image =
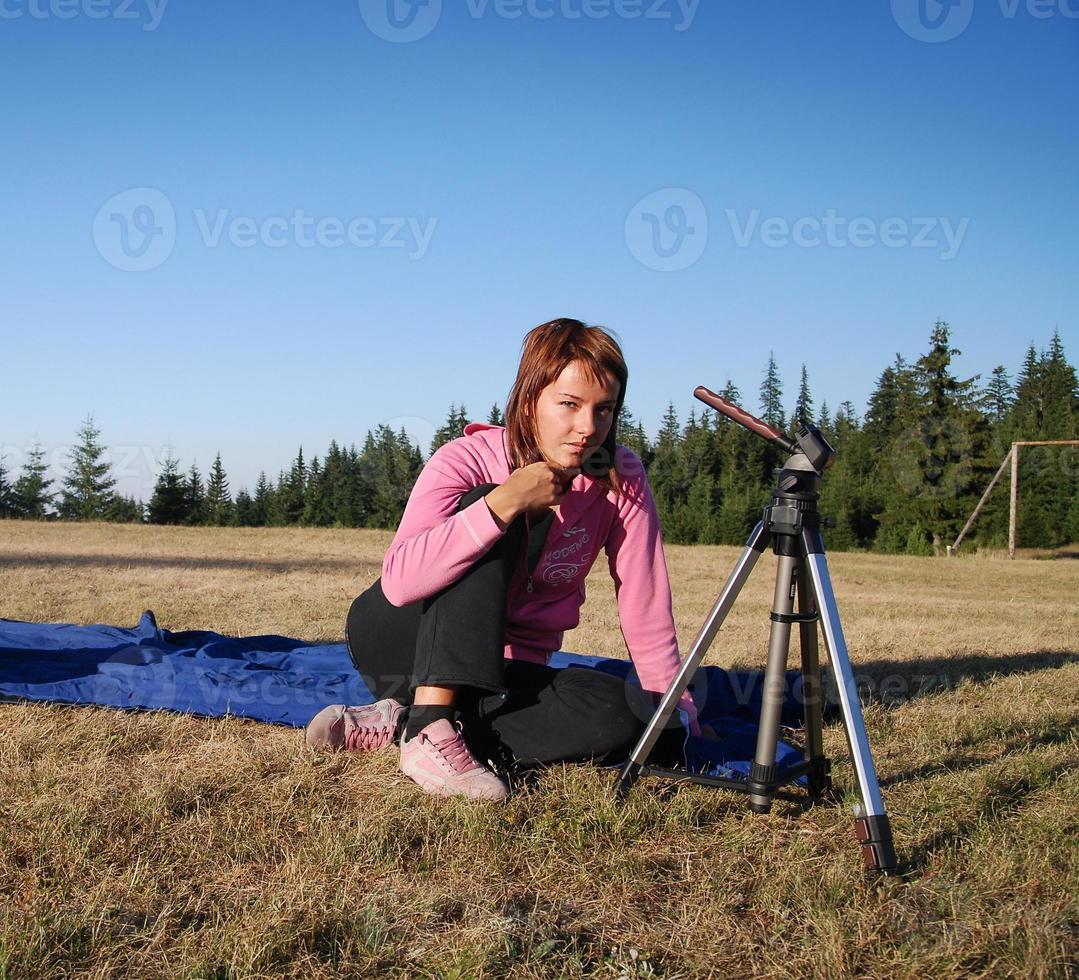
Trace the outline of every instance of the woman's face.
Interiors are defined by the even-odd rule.
[[[574,361],[567,365],[558,378],[540,393],[536,406],[536,427],[539,447],[548,461],[560,466],[579,467],[594,447],[602,444],[610,431],[619,390],[619,381],[610,375],[605,375],[605,384],[599,384],[591,378],[580,362]]]

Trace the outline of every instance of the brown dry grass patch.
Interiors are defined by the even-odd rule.
[[[586,766],[558,767],[500,808],[428,799],[396,773],[392,752],[363,759],[308,754],[297,731],[236,720],[5,704],[0,716],[0,976],[669,976],[1065,976],[1074,972],[1079,939],[1079,750],[1075,734],[1079,714],[1079,562],[921,559],[837,553],[830,563],[853,661],[865,685],[865,716],[905,875],[880,881],[863,877],[850,830],[849,800],[800,813],[784,803],[764,818],[749,815],[740,795],[643,782],[623,809],[609,798],[610,774]],[[231,634],[282,633],[317,641],[340,641],[348,602],[375,579],[390,533],[373,531],[188,529],[0,522],[0,616],[24,620],[130,624],[148,607],[167,629],[208,628]],[[737,548],[668,547],[680,641],[687,651],[738,552]],[[772,566],[765,558],[709,655],[709,662],[759,668],[764,660]],[[568,650],[623,657],[611,582],[598,567],[578,630],[565,637]],[[840,788],[852,786],[841,727],[825,734]]]

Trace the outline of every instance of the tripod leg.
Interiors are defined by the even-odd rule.
[[[862,814],[856,814],[855,831],[861,845],[863,859],[867,868],[887,873],[895,871],[897,863],[889,819],[884,808],[861,711],[861,707],[824,552],[823,541],[817,529],[805,529],[802,534],[808,570],[820,612],[822,630],[836,680],[852,756],[852,761],[862,802]]]
[[[776,786],[776,750],[781,713],[786,691],[786,674],[798,559],[792,556],[780,555],[778,559],[767,665],[763,688],[757,744],[748,782],[750,809],[756,813],[767,813],[771,808]]]
[[[808,621],[808,617],[817,615],[817,606],[806,563],[802,560],[799,564],[797,577],[799,612],[804,618],[799,623],[803,686],[802,691],[806,731],[804,758],[813,765],[808,774],[810,796],[818,799],[831,788],[828,761],[823,754],[823,701],[816,622]]]
[[[676,676],[662,698],[654,714],[623,768],[615,785],[615,792],[620,799],[624,798],[641,773],[651,754],[656,742],[674,711],[679,700],[693,678],[710,645],[767,544],[769,537],[761,521],[752,532],[743,553],[729,577]]]

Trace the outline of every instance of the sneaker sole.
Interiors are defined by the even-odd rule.
[[[428,794],[443,797],[458,797],[472,801],[499,802],[507,798],[508,792],[504,795],[499,796],[481,795],[472,795],[461,792],[456,792],[444,783],[421,774],[414,775],[402,769],[403,773],[411,779],[423,790]]]

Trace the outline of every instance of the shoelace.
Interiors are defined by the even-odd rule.
[[[470,752],[459,729],[453,736],[439,742],[431,741],[432,746],[438,751],[455,773],[462,774],[481,768],[479,764]]]
[[[380,747],[388,742],[386,728],[381,725],[357,725],[347,732],[345,738],[345,745],[348,750],[355,751],[367,750]]]

